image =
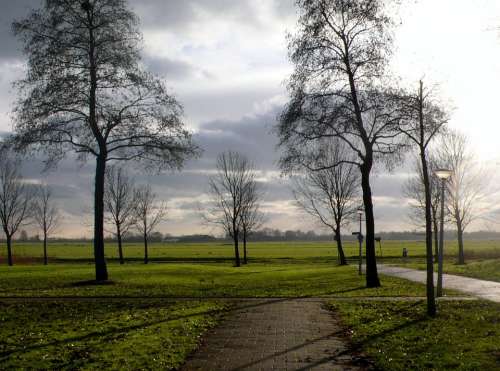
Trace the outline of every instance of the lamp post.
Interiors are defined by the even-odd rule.
[[[359,249],[359,265],[358,274],[362,276],[362,245],[363,241],[362,228],[362,218],[363,212],[364,212],[362,208],[358,208],[357,212],[359,216],[359,231],[358,235]]]
[[[441,180],[441,205],[440,228],[439,246],[438,253],[438,273],[437,284],[436,297],[442,297],[443,265],[444,231],[443,229],[444,219],[444,207],[445,187],[445,183],[448,178],[452,175],[452,171],[447,169],[439,169],[435,171],[435,175]]]

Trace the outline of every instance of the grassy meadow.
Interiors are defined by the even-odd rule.
[[[290,259],[294,261],[300,260],[313,261],[336,260],[337,254],[335,242],[249,242],[249,256],[251,260],[261,261]],[[149,243],[149,253],[151,261],[214,261],[219,262],[233,259],[233,248],[231,242],[187,243],[169,243]],[[402,248],[407,248],[409,260],[413,262],[423,261],[425,257],[425,244],[424,240],[416,241],[400,241],[388,240],[376,245],[377,257],[383,261],[392,260],[404,262],[402,258]],[[48,253],[49,259],[59,262],[78,262],[93,259],[92,242],[49,242]],[[466,258],[470,260],[500,259],[500,241],[492,240],[482,240],[478,241],[465,241],[465,248]],[[14,241],[13,249],[14,259],[23,264],[38,263],[43,255],[42,242],[22,242]],[[125,258],[131,261],[143,259],[143,248],[142,243],[124,243],[124,250]],[[445,241],[445,257],[451,261],[456,257],[458,249],[456,240]],[[352,259],[356,259],[358,255],[358,243],[353,241],[344,241],[344,248],[346,255]],[[116,260],[118,256],[117,247],[114,242],[106,242],[106,255],[109,260]],[[0,241],[0,264],[5,263],[6,249],[5,244]]]
[[[196,244],[156,243],[150,247],[151,264],[142,264],[142,244],[126,244],[124,249],[127,260],[125,265],[118,264],[115,244],[109,243],[106,248],[111,283],[104,285],[93,285],[94,272],[91,243],[50,243],[49,248],[49,266],[41,265],[41,243],[14,243],[14,267],[7,267],[3,249],[0,258],[0,369],[177,369],[190,352],[194,350],[205,332],[221,320],[232,304],[224,298],[260,297],[325,297],[331,309],[341,316],[353,346],[363,351],[382,369],[491,369],[499,366],[497,356],[500,352],[500,305],[482,301],[438,302],[439,316],[433,319],[425,316],[424,285],[382,275],[382,288],[365,289],[364,277],[357,274],[357,245],[352,242],[346,243],[346,253],[352,263],[346,267],[336,266],[337,255],[334,243],[276,243],[249,243],[249,265],[233,268],[232,245],[225,243],[200,243]],[[406,262],[418,265],[424,256],[423,242],[391,242],[383,242],[381,262],[404,264],[400,251],[406,246],[410,256]],[[476,254],[495,254],[497,243],[485,241],[475,244]],[[458,343],[452,339],[471,339]]]

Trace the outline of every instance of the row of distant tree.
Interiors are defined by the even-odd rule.
[[[42,236],[44,265],[48,264],[48,254],[47,249],[48,239],[60,225],[62,218],[58,208],[55,202],[52,188],[46,184],[33,185],[25,181],[19,172],[20,161],[10,156],[4,152],[0,162],[0,220],[6,239],[8,265],[13,266],[12,239],[19,230],[20,240],[28,240],[27,232],[20,228],[28,226],[38,229]],[[133,182],[121,168],[109,167],[106,171],[106,177],[104,197],[104,213],[106,225],[118,241],[120,264],[124,263],[122,244],[122,238],[124,234],[130,233],[132,238],[138,238],[130,232],[135,231],[144,243],[144,262],[148,264],[148,242],[153,236],[161,240],[162,234],[154,234],[154,228],[162,221],[166,214],[166,203],[159,201],[149,185],[135,186]]]
[[[267,228],[263,228],[252,233],[251,238],[253,242],[267,242],[308,241],[331,242],[332,238],[331,233],[319,233],[314,230],[305,231],[297,230],[283,230]],[[148,241],[156,243],[196,243],[226,241],[233,241],[230,236],[221,237],[208,234],[201,234],[174,236],[168,233],[163,233],[156,231],[150,234]],[[383,241],[422,241],[425,235],[421,232],[415,231],[397,231],[393,232],[383,232],[376,235]],[[476,231],[472,232],[464,232],[463,239],[472,241],[485,240],[500,240],[500,232],[490,231]],[[15,239],[20,242],[42,242],[40,234],[31,234],[22,228]],[[143,235],[128,232],[122,236],[122,243],[132,243],[143,242]],[[91,241],[88,237],[74,238],[69,238],[53,237],[48,239],[51,242],[86,242]],[[457,231],[447,229],[444,233],[444,239],[449,240],[457,239]],[[114,236],[109,236],[104,239],[108,243],[117,243],[117,238]],[[357,239],[355,236],[346,235],[343,240],[352,241]],[[0,239],[1,242],[6,240]]]

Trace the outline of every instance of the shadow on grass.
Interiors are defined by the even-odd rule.
[[[202,316],[214,316],[252,308],[259,307],[275,303],[289,301],[289,298],[277,299],[262,299],[262,301],[251,303],[245,303],[235,304],[227,309],[208,310],[190,314],[173,316],[165,319],[140,323],[140,324],[115,328],[105,331],[94,331],[86,334],[40,344],[32,345],[19,344],[15,350],[0,352],[0,362],[5,360],[12,355],[53,346],[59,346],[74,342],[84,341],[97,338],[105,338],[111,336],[122,334],[160,324],[165,323]],[[151,307],[157,307],[159,303],[150,303],[139,306],[142,310]]]
[[[360,366],[364,369],[376,369],[372,362],[361,356],[359,356],[363,350],[363,347],[372,342],[380,338],[387,336],[414,325],[425,321],[430,318],[426,316],[422,316],[420,317],[406,322],[399,325],[369,336],[360,341],[351,343],[349,348],[332,356],[325,357],[305,367],[298,369],[298,371],[303,371],[326,364],[330,362],[334,362],[341,357],[345,356],[349,356],[354,359],[354,363],[358,366]],[[359,355],[356,357],[352,356]]]
[[[348,355],[351,358],[352,364],[365,369],[374,369],[373,363],[364,357],[360,355],[363,347],[376,339],[384,337],[429,319],[427,316],[421,316],[413,320],[407,321],[399,325],[369,336],[358,342],[351,343],[348,349],[326,357],[324,357],[297,370],[309,370],[312,368],[317,367],[334,362],[339,361],[340,365],[345,366],[345,360],[340,358]],[[273,354],[244,365],[232,370],[233,371],[241,370],[252,366],[256,366],[260,363],[273,358],[284,355],[290,352],[296,351],[301,348],[329,338],[334,336],[346,334],[344,330],[340,330],[325,336],[308,341],[301,344]],[[409,307],[412,307],[421,304],[421,302],[411,304]],[[408,310],[408,307],[407,307],[395,312],[396,313]]]
[[[370,290],[365,286],[359,286],[357,287],[351,288],[342,290],[332,291],[325,294],[326,295],[342,294],[352,292],[364,290]]]
[[[91,280],[87,280],[85,281],[80,281],[72,283],[68,286],[75,287],[95,286],[104,286],[115,285],[115,282],[110,280],[103,281]]]
[[[18,344],[16,348],[10,351],[6,351],[0,352],[0,362],[5,360],[13,355],[54,346],[61,346],[75,342],[79,342],[98,338],[102,338],[104,340],[108,337],[128,333],[132,331],[144,329],[148,327],[170,322],[202,316],[212,316],[219,315],[224,312],[224,309],[210,310],[184,315],[179,315],[156,321],[143,322],[135,325],[125,326],[117,328],[113,328],[106,331],[95,331],[79,336],[75,336],[45,343],[32,345]]]

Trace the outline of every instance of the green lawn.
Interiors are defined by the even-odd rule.
[[[349,328],[354,346],[359,348],[372,358],[379,369],[386,370],[500,370],[500,304],[483,301],[470,301],[438,302],[439,315],[435,318],[426,317],[424,304],[420,302],[379,302],[367,301],[349,302],[333,301],[330,306],[340,314],[345,325]]]
[[[216,323],[224,307],[221,303],[208,301],[198,302],[170,303],[158,300],[138,301],[84,301],[74,302],[55,300],[54,301],[31,303],[0,303],[0,369],[86,369],[90,370],[103,369],[123,370],[144,369],[173,369],[183,362],[185,358],[197,345],[201,335],[210,327]]]
[[[345,324],[353,331],[353,341],[373,358],[378,366],[384,369],[418,369],[455,367],[492,369],[496,365],[500,331],[497,327],[500,318],[498,305],[484,302],[439,302],[439,316],[435,320],[425,317],[425,302],[364,301],[363,297],[423,297],[426,293],[423,285],[399,279],[381,276],[382,288],[366,289],[364,277],[357,274],[356,266],[340,267],[335,264],[336,251],[330,243],[262,243],[249,245],[250,265],[234,269],[231,259],[232,249],[228,244],[155,244],[150,254],[158,261],[145,265],[140,263],[142,249],[140,245],[127,245],[125,251],[130,260],[121,267],[114,258],[115,245],[107,245],[111,284],[93,286],[94,270],[90,244],[58,244],[50,246],[51,264],[44,266],[38,263],[39,246],[34,243],[14,246],[18,264],[13,267],[0,266],[0,369],[28,368],[47,369],[171,369],[177,367],[194,347],[206,330],[217,323],[226,308],[219,297],[276,297],[321,296],[330,297],[334,307],[341,314]],[[402,245],[408,245],[415,261],[423,250],[423,245],[393,242],[383,250],[387,261],[399,261],[399,251]],[[355,257],[356,246],[347,246],[348,255]],[[43,301],[30,301],[21,297],[45,297]],[[1,301],[2,297],[19,297],[14,301]],[[492,251],[493,246],[481,245],[483,251]],[[190,300],[175,300],[179,297],[195,298]],[[68,301],[60,297],[77,297]]]
[[[338,267],[334,264],[324,263],[309,264],[301,263],[257,263],[234,269],[230,264],[159,263],[146,265],[138,263],[132,263],[121,266],[115,263],[109,265],[109,273],[113,283],[108,285],[94,285],[85,283],[94,277],[93,265],[89,264],[61,264],[45,266],[28,266],[0,267],[0,296],[123,296],[146,297],[289,297],[306,296],[425,296],[425,291],[422,285],[389,277],[383,277],[383,287],[375,289],[366,289],[364,276],[358,276],[352,267]]]
[[[273,259],[313,260],[336,259],[337,255],[336,245],[332,242],[260,242],[256,243],[249,243],[249,258],[263,261]],[[216,242],[212,243],[149,243],[149,255],[152,260],[173,261],[185,260],[208,261],[223,261],[233,258],[233,249],[231,243]],[[92,243],[88,242],[83,243],[75,242],[50,242],[48,249],[49,257],[54,260],[89,260],[93,258]],[[408,247],[410,256],[419,257],[425,253],[423,242],[413,241],[406,242],[394,241],[385,241],[382,246],[382,256],[387,257],[401,257],[402,247]],[[14,242],[13,250],[15,258],[24,263],[30,263],[29,258],[41,258],[43,252],[41,243],[29,242]],[[143,247],[141,243],[124,243],[124,257],[131,260],[140,260],[143,256]],[[358,244],[348,240],[344,245],[346,255],[352,258],[358,257]],[[109,259],[118,259],[116,243],[108,242],[106,246],[106,254]],[[6,250],[4,245],[0,250],[0,258],[5,258]],[[489,244],[481,247],[489,249]],[[377,254],[380,255],[380,250],[377,246]]]
[[[334,242],[259,242],[257,243],[249,243],[249,255],[251,259],[263,261],[279,259],[284,260],[290,259],[295,260],[315,261],[334,260],[338,257]],[[151,243],[149,247],[149,254],[152,260],[171,261],[211,261],[218,262],[230,260],[234,254],[231,243],[216,242],[212,243]],[[91,260],[93,256],[92,246],[91,242],[49,242],[48,252],[50,259],[57,261],[74,261]],[[381,251],[377,245],[377,257],[387,260],[401,261],[403,246],[408,249],[410,259],[423,260],[425,256],[425,245],[423,241],[383,241]],[[500,258],[500,241],[486,241],[465,241],[465,248],[466,256],[470,259],[481,259]],[[14,241],[13,249],[14,259],[24,264],[29,263],[38,263],[42,255],[42,244],[34,242],[22,242]],[[141,243],[124,243],[124,249],[125,259],[141,261],[143,255],[143,248]],[[352,259],[358,258],[358,243],[347,241],[344,245],[346,255]],[[445,241],[445,255],[451,260],[456,257],[458,248],[455,241]],[[109,242],[106,245],[106,254],[109,260],[117,260],[117,248],[115,243]],[[6,248],[4,243],[0,243],[0,264],[5,263]]]

